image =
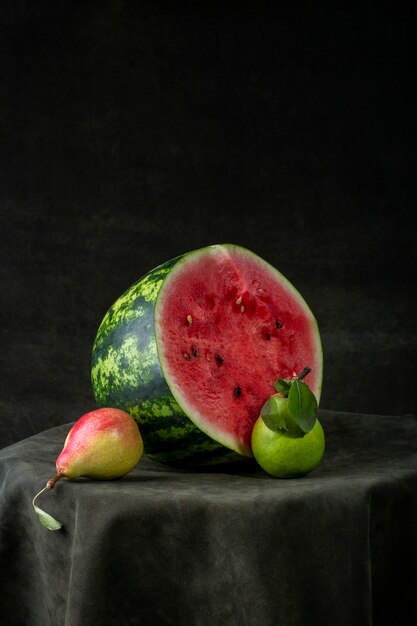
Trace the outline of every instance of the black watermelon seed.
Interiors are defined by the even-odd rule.
[[[271,339],[271,337],[269,333],[266,333],[265,336],[266,340],[270,341],[269,340]]]
[[[191,351],[194,357],[197,357],[198,356],[198,352],[196,348],[194,347],[196,346],[192,346],[191,349]]]
[[[215,357],[218,363],[223,363],[224,359],[219,355],[215,355],[217,356]]]
[[[282,323],[279,321],[275,321],[275,324],[276,328],[280,328],[282,327]]]
[[[234,392],[233,392],[235,397],[240,397],[241,395],[241,389],[238,385],[234,390]]]

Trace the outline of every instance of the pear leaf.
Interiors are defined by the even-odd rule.
[[[304,433],[310,432],[315,424],[317,412],[317,400],[307,384],[296,377],[291,383],[291,387],[288,396],[288,409],[292,417],[296,423]]]
[[[282,394],[287,395],[289,392],[291,386],[289,382],[289,381],[279,378],[274,385],[274,387],[276,391]]]
[[[50,530],[58,530],[62,528],[62,524],[50,515],[35,505],[35,502],[38,497],[48,489],[48,485],[36,494],[37,495],[33,498],[32,503],[35,512],[38,516],[42,525],[46,528]]]
[[[39,517],[41,524],[46,528],[50,530],[58,530],[62,528],[62,524],[50,515],[35,505],[33,505],[35,511]]]
[[[275,432],[280,432],[288,430],[286,418],[279,409],[279,405],[275,401],[274,395],[272,395],[266,402],[262,408],[260,414],[266,426],[271,430]]]

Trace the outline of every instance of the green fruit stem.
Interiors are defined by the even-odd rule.
[[[53,488],[58,480],[63,476],[64,476],[64,472],[63,468],[57,468],[57,472],[54,477],[49,480],[48,481],[45,488],[49,490],[53,489]]]

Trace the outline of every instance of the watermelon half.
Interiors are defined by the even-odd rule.
[[[278,377],[288,378],[308,365],[312,370],[305,379],[319,400],[322,380],[322,349],[316,320],[300,294],[280,272],[251,251],[236,245],[227,244],[211,246],[187,253],[157,267],[131,286],[110,308],[99,327],[92,354],[92,385],[98,405],[124,409],[137,420],[143,437],[146,454],[162,462],[204,464],[251,456],[251,432],[262,406],[274,390],[273,386]]]

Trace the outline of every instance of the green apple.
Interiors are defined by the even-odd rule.
[[[302,436],[292,430],[271,430],[260,416],[255,423],[252,433],[251,441],[253,454],[259,465],[270,475],[280,478],[286,478],[302,476],[311,471],[321,461],[325,448],[325,438],[323,429],[317,418],[311,430]]]

